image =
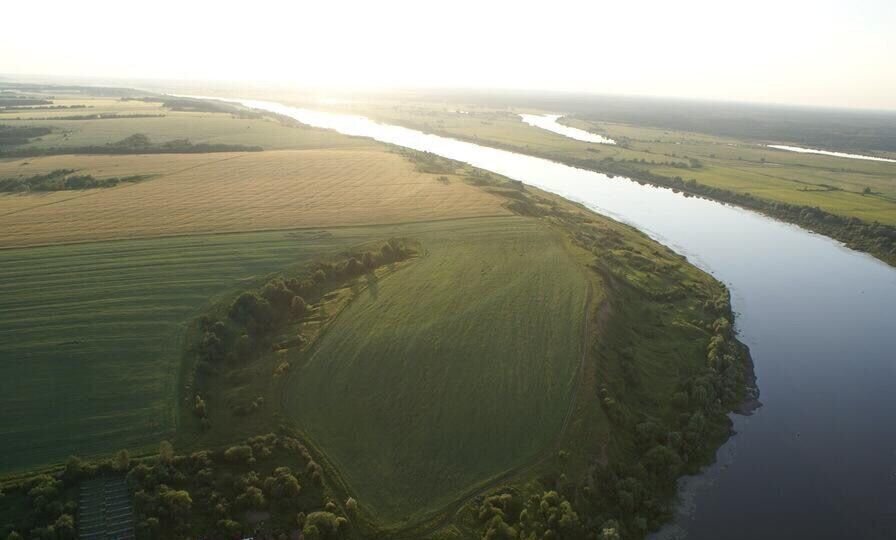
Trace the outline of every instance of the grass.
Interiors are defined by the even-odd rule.
[[[439,175],[418,172],[407,160],[380,147],[350,150],[331,149],[206,155],[125,156],[118,162],[116,157],[62,156],[6,162],[0,170],[73,168],[101,177],[131,174],[155,174],[153,180],[106,189],[22,195],[16,194],[0,195],[0,247],[11,247],[115,239],[203,233],[389,223],[506,214],[498,199],[459,181],[439,182]]]
[[[366,238],[366,232],[342,228],[323,235],[300,232],[274,232],[99,243],[0,251],[0,431],[0,471],[7,472],[57,462],[72,454],[88,455],[108,453],[121,448],[138,449],[172,435],[175,426],[176,384],[186,324],[218,296],[245,287],[245,283],[276,270]]]
[[[318,342],[304,368],[293,371],[286,385],[285,411],[326,454],[362,503],[384,522],[406,521],[447,503],[472,486],[532,459],[557,437],[569,406],[582,351],[587,282],[583,270],[574,262],[561,235],[532,219],[506,218],[416,227],[403,231],[421,241],[427,255],[366,290],[342,312]]]

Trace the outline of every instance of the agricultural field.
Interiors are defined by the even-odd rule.
[[[120,140],[137,133],[145,134],[155,143],[187,138],[192,143],[238,144],[260,146],[265,149],[298,149],[332,147],[351,148],[370,145],[368,141],[346,137],[327,131],[285,125],[275,120],[248,115],[241,117],[230,113],[187,110],[174,110],[164,107],[162,103],[75,94],[67,95],[53,92],[51,106],[76,107],[63,109],[0,110],[0,125],[44,127],[50,128],[52,132],[24,146],[38,148],[102,145]],[[65,118],[95,114],[119,116],[111,118],[73,120]]]
[[[391,223],[506,214],[498,199],[449,176],[420,173],[406,159],[379,146],[353,150],[334,149],[260,152],[233,154],[191,154],[130,156],[56,156],[9,161],[0,165],[0,172],[27,169],[77,168],[100,177],[135,172],[154,175],[152,179],[113,188],[40,194],[0,194],[0,247],[7,247],[200,233]]]
[[[360,501],[384,523],[406,522],[452,500],[475,485],[535,458],[557,437],[569,408],[582,355],[588,284],[584,270],[570,255],[563,236],[534,220],[516,217],[403,227],[399,232],[422,242],[424,257],[367,289],[346,308],[315,345],[314,351],[301,369],[293,371],[285,384],[284,411],[316,445],[323,450]]]
[[[176,390],[186,324],[218,296],[243,288],[245,284],[277,270],[366,239],[369,231],[337,229],[327,232],[273,232],[140,240],[0,250],[0,427],[0,471],[7,472],[61,461],[73,454],[86,455],[107,454],[126,447],[135,452],[171,436],[176,426]]]

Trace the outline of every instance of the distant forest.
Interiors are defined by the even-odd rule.
[[[615,122],[695,132],[744,139],[792,142],[802,146],[832,150],[896,152],[896,112],[882,111],[817,108],[775,105],[635,97],[584,95],[580,94],[513,92],[492,93],[468,91],[459,91],[426,96],[430,98],[474,103],[493,107],[526,106],[566,113],[588,120]]]

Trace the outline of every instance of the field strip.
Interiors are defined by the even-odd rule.
[[[42,204],[37,204],[24,208],[0,214],[0,218],[29,211],[38,208],[54,205],[103,193],[106,189],[113,190],[119,190],[136,186],[136,183],[123,183],[113,188],[95,189],[64,199],[57,200]],[[148,181],[184,172],[217,163],[242,157],[246,154],[240,154],[238,155],[193,165],[182,169],[154,175]]]

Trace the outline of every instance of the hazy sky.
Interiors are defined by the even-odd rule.
[[[487,0],[413,1],[273,1],[209,2],[158,0],[143,2],[88,0],[36,2],[20,0],[4,2],[0,49],[0,73],[144,78],[276,81],[316,86],[381,87],[469,87],[546,89],[896,109],[896,0],[798,0],[592,1],[492,2]]]

